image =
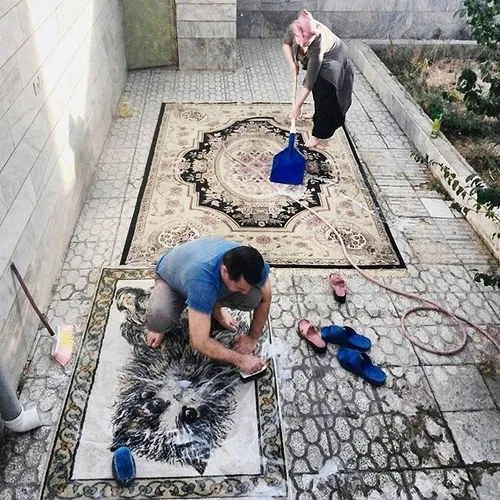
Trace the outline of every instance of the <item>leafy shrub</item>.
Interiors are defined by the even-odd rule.
[[[480,64],[479,76],[474,70],[465,67],[460,74],[457,86],[458,90],[463,93],[465,102],[469,110],[497,119],[500,115],[500,0],[464,0],[464,8],[457,13],[462,17],[467,17],[467,21],[471,28],[472,35],[479,45],[491,49]]]
[[[442,132],[453,142],[460,152],[478,173],[485,176],[493,186],[500,185],[500,169],[498,165],[498,155],[491,146],[499,143],[500,131],[500,122],[498,117],[490,117],[480,113],[465,102],[463,93],[457,90],[452,82],[444,88],[438,88],[435,82],[433,87],[428,82],[434,65],[441,65],[441,61],[453,64],[453,60],[445,56],[442,51],[416,46],[402,46],[391,43],[388,47],[374,49],[389,69],[420,105],[430,118],[441,113],[443,117],[441,128]],[[487,54],[487,50],[480,53]]]
[[[417,162],[430,166],[437,166],[442,172],[447,183],[455,194],[456,198],[451,204],[451,208],[466,216],[471,211],[481,214],[488,219],[493,221],[499,229],[491,235],[491,239],[500,239],[500,217],[497,212],[500,207],[500,187],[489,187],[484,184],[483,180],[474,174],[467,177],[464,186],[459,180],[456,173],[452,171],[449,167],[429,158],[428,156],[423,156],[417,151],[413,151],[412,156]],[[500,289],[500,269],[496,268],[491,274],[476,272],[474,277],[474,281],[481,282],[486,286],[492,286]],[[464,203],[460,203],[460,199],[464,200]]]

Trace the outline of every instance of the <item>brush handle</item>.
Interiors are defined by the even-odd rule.
[[[53,329],[49,325],[45,316],[39,309],[34,301],[34,300],[26,286],[16,267],[14,263],[11,263],[10,267],[17,279],[25,294],[36,313],[47,330],[51,336],[55,336],[56,334]]]
[[[298,75],[299,74],[296,74],[293,81],[293,85],[292,96],[293,94],[292,102],[292,106],[295,107],[297,93]],[[292,118],[291,120],[290,133],[296,134],[296,119]]]

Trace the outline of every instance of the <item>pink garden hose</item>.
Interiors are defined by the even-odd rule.
[[[339,242],[346,258],[353,267],[362,277],[378,286],[401,296],[419,301],[425,305],[418,306],[405,311],[400,320],[400,326],[403,333],[410,342],[423,350],[434,354],[443,355],[450,355],[458,353],[465,347],[467,340],[467,335],[463,323],[465,323],[475,329],[488,339],[497,349],[500,353],[500,344],[487,332],[483,329],[462,316],[455,314],[438,303],[412,293],[402,291],[378,281],[367,274],[361,269],[356,264],[351,258],[348,253],[341,235],[336,228],[321,215],[299,200],[286,193],[281,192],[276,185],[272,183],[256,169],[230,154],[227,150],[225,145],[225,141],[222,141],[222,146],[224,151],[232,160],[253,171],[275,189],[277,193],[286,197],[299,204],[318,218],[332,230]],[[405,326],[405,319],[412,313],[423,310],[436,311],[450,317],[458,327],[460,334],[459,346],[445,350],[430,347],[411,336]]]

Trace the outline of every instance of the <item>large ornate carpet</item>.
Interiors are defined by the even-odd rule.
[[[298,122],[297,148],[307,157],[307,173],[303,186],[293,187],[279,184],[279,193],[267,182],[274,155],[286,147],[289,126],[287,117],[291,106],[283,104],[163,104],[138,202],[121,263],[153,263],[166,250],[191,239],[215,235],[249,244],[259,249],[270,263],[277,266],[343,267],[349,265],[332,230],[300,204],[297,200],[319,213],[339,230],[350,254],[358,265],[366,267],[400,267],[402,262],[350,141],[342,128],[327,143],[311,151],[303,146],[310,123]],[[246,168],[233,160],[230,154],[250,166]]]
[[[152,283],[152,269],[119,269],[103,269],[53,446],[41,494],[42,499],[121,498],[271,498],[287,498],[283,447],[273,364],[262,379],[246,383],[241,382],[237,370],[199,355],[190,349],[185,323],[158,349],[148,348],[144,342],[143,316]],[[129,488],[119,488],[112,477],[112,451],[119,446],[128,446],[136,457],[137,479]],[[215,331],[215,337],[229,346],[233,335],[226,331]],[[247,313],[240,313],[240,333],[249,327]],[[270,333],[267,328],[264,338],[270,342]]]

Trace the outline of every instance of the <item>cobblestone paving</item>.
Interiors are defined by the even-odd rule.
[[[389,500],[454,499],[498,500],[500,496],[500,362],[492,345],[468,327],[468,344],[462,352],[445,358],[414,347],[399,331],[399,316],[415,303],[371,284],[351,270],[342,271],[348,280],[348,299],[346,305],[335,304],[327,284],[328,270],[274,269],[274,300],[271,310],[290,485],[290,498],[304,500],[385,499]],[[70,245],[48,314],[50,322],[75,324],[77,344],[83,332],[101,267],[119,264],[162,101],[289,101],[291,90],[279,40],[240,40],[239,49],[240,69],[233,73],[178,72],[159,69],[129,72],[124,94],[134,111],[134,117],[113,122],[94,179]],[[500,293],[473,282],[474,270],[486,271],[496,263],[465,220],[441,209],[438,217],[428,208],[443,202],[437,193],[426,188],[431,175],[411,157],[412,146],[361,74],[356,72],[354,101],[346,123],[407,268],[402,271],[371,271],[373,277],[408,292],[423,294],[474,320],[500,341]],[[5,434],[0,449],[0,500],[34,499],[38,491],[73,364],[62,368],[51,360],[45,332],[40,332],[22,383],[21,401],[27,406],[38,404],[45,426],[24,435]],[[381,388],[372,387],[341,368],[336,359],[337,348],[331,344],[325,357],[315,357],[295,332],[297,320],[303,316],[319,325],[348,324],[372,339],[372,358],[387,371],[387,384]],[[445,349],[457,345],[457,334],[449,319],[434,313],[418,313],[407,320],[409,332],[423,342]]]

